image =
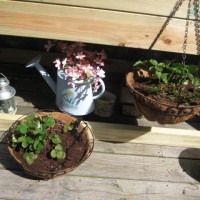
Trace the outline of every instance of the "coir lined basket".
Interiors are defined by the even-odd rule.
[[[200,112],[200,106],[177,106],[177,107],[165,104],[161,104],[160,102],[150,98],[139,92],[134,88],[135,81],[133,72],[129,72],[126,76],[126,84],[133,98],[133,100],[136,104],[140,111],[144,116],[144,117],[150,121],[156,121],[161,124],[175,124],[186,121],[187,120],[193,117]]]
[[[16,131],[15,129],[18,124],[26,120],[26,116],[24,116],[18,120],[11,126],[6,135],[7,139],[8,150],[13,158],[24,171],[28,174],[32,176],[36,177],[40,179],[51,179],[69,172],[73,170],[77,167],[82,163],[87,160],[87,159],[93,151],[94,139],[90,126],[86,123],[82,121],[79,122],[75,128],[76,130],[72,132],[68,132],[60,133],[64,135],[61,136],[62,140],[63,148],[67,156],[63,159],[58,161],[49,157],[49,153],[52,143],[47,140],[44,146],[44,148],[35,160],[33,164],[29,165],[23,160],[22,155],[24,149],[21,149],[19,145],[17,148],[13,148],[11,144],[12,135]],[[69,124],[77,122],[77,119],[67,114],[59,112],[41,112],[39,111],[33,114],[35,115],[46,116],[50,114],[53,116],[56,121],[55,126],[59,126],[63,123],[64,124]],[[46,137],[48,138],[50,133],[48,129]],[[54,128],[51,130],[55,131],[59,129],[59,128]],[[44,163],[42,166],[39,164]]]

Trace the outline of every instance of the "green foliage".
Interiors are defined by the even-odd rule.
[[[178,97],[179,95],[183,100],[185,97],[186,91],[183,90],[188,89],[191,91],[196,95],[190,95],[187,99],[191,100],[195,97],[196,99],[197,94],[200,93],[200,78],[196,75],[199,69],[199,67],[195,65],[187,65],[173,61],[166,61],[160,62],[160,63],[153,59],[149,59],[151,60],[139,61],[138,61],[133,65],[136,71],[142,69],[148,71],[149,75],[148,80],[149,81],[155,85],[157,86],[153,87],[153,86],[146,88],[149,90],[153,92],[159,92],[163,93],[167,92],[172,95],[170,98],[173,99],[173,96]]]
[[[51,134],[49,137],[53,144],[60,144],[61,143],[61,139],[59,135],[57,134]]]
[[[54,134],[50,135],[50,138],[53,144],[55,145],[53,149],[51,150],[50,155],[51,158],[60,160],[64,158],[65,158],[66,155],[64,151],[63,152],[63,148],[61,144],[61,139],[59,135],[57,134]]]
[[[63,131],[66,132],[67,132],[73,129],[74,128],[70,125],[64,124]]]
[[[33,153],[34,152],[25,152],[22,156],[22,157],[26,162],[26,163],[30,165],[33,164],[34,160],[35,159],[39,156],[38,155]]]
[[[25,152],[22,157],[28,164],[32,164],[34,160],[41,151],[43,149],[46,137],[46,129],[50,127],[54,127],[55,123],[55,121],[52,115],[42,116],[38,114],[36,115],[33,114],[29,116],[20,121],[11,137],[11,146],[15,148],[19,146],[24,149]]]

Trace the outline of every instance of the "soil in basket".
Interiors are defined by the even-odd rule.
[[[77,165],[82,159],[85,155],[87,151],[90,146],[88,139],[88,137],[84,131],[79,133],[78,132],[77,130],[73,132],[73,134],[69,132],[63,132],[63,130],[59,128],[61,124],[61,122],[57,120],[56,119],[56,124],[53,128],[49,128],[47,132],[47,137],[53,132],[59,135],[62,141],[63,150],[66,152],[66,156],[64,159],[60,160],[52,159],[49,154],[52,148],[52,143],[48,140],[44,148],[38,156],[38,158],[34,160],[33,164],[29,165],[22,159],[22,155],[24,152],[22,148],[20,148],[16,151],[14,151],[15,156],[20,160],[25,167],[34,172],[55,172],[55,173],[59,170],[65,169],[67,168],[71,168]]]
[[[167,87],[166,90],[166,94],[159,93],[155,92],[157,93],[147,90],[147,89],[149,86],[153,87],[157,86],[153,84],[148,82],[142,82],[142,81],[138,83],[136,81],[134,84],[134,89],[143,94],[144,94],[145,97],[150,97],[148,98],[153,99],[161,103],[161,104],[165,104],[173,106],[177,106],[178,99],[176,98],[172,100],[169,98],[171,94],[167,92]],[[183,106],[185,105],[184,103],[185,101],[189,102],[190,102],[190,104],[189,106],[193,106],[200,105],[200,100],[199,98],[197,99],[196,97],[195,101],[191,102],[190,101],[190,99],[185,99],[184,102],[179,100],[180,101],[179,104]],[[185,97],[193,95],[193,91],[188,89],[187,88],[185,95],[184,95]]]

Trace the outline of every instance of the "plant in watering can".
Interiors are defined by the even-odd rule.
[[[37,59],[30,62],[26,67],[35,66],[46,81],[55,93],[56,95],[56,104],[59,109],[70,114],[77,116],[81,116],[86,115],[90,113],[94,110],[94,100],[102,96],[105,90],[105,85],[102,79],[105,77],[105,71],[101,68],[104,66],[104,62],[106,58],[106,54],[103,50],[99,52],[97,51],[90,51],[85,49],[85,45],[82,43],[68,43],[60,41],[53,41],[49,40],[45,46],[46,50],[54,49],[63,53],[65,55],[61,58],[57,58],[53,63],[57,69],[57,87],[48,73],[44,69],[39,63]]]

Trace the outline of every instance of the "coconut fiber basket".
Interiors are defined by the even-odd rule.
[[[190,119],[200,112],[200,106],[181,106],[177,107],[165,104],[161,104],[160,102],[150,98],[141,93],[134,89],[135,80],[134,79],[134,74],[133,72],[129,72],[126,76],[126,84],[133,98],[133,101],[144,116],[144,117],[150,121],[156,121],[161,124],[175,124],[186,121],[186,120]]]
[[[10,128],[6,133],[8,149],[12,157],[25,172],[26,173],[34,177],[36,177],[40,179],[51,179],[69,172],[73,170],[86,160],[89,157],[93,150],[94,140],[94,138],[90,127],[89,124],[82,121],[79,124],[77,129],[79,133],[83,134],[87,141],[87,147],[84,153],[78,163],[77,163],[72,166],[64,168],[61,166],[64,166],[65,162],[67,162],[68,158],[64,158],[61,164],[57,168],[56,170],[44,171],[40,171],[40,168],[35,171],[32,170],[27,164],[25,165],[22,160],[17,157],[15,152],[16,150],[11,147],[10,138],[9,140],[11,133],[12,135],[13,130],[19,121],[20,120],[27,116],[23,116],[23,117],[17,120]],[[69,124],[77,120],[76,118],[64,113],[58,112],[49,112],[39,111],[33,114],[39,113],[44,116],[50,114],[52,114],[55,119],[59,120],[64,123]]]

